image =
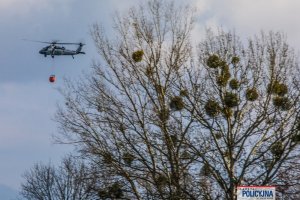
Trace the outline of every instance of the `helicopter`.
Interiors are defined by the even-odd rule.
[[[74,55],[80,54],[84,54],[86,53],[81,51],[82,47],[85,44],[81,43],[61,43],[57,42],[53,41],[55,42],[42,42],[44,43],[51,44],[43,48],[39,51],[39,53],[45,55],[43,56],[47,57],[47,55],[51,55],[52,58],[54,58],[54,56],[67,55],[71,55],[74,60]],[[60,45],[78,45],[78,48],[75,50],[71,50],[67,49],[63,46],[57,46],[57,44]]]
[[[74,60],[74,55],[83,54],[85,54],[85,52],[81,51],[83,46],[86,44],[80,43],[63,43],[56,41],[48,42],[31,40],[23,39],[24,40],[30,41],[32,42],[36,42],[49,44],[49,45],[43,48],[38,52],[46,57],[48,56],[48,55],[52,57],[54,61],[54,56],[70,55]],[[64,46],[61,45],[78,45],[77,49],[75,50],[66,49]],[[49,78],[49,82],[54,83],[56,80],[56,78],[54,74],[51,74]]]
[[[74,60],[74,55],[83,54],[85,54],[85,52],[81,52],[82,48],[85,44],[81,43],[61,43],[57,41],[47,42],[42,41],[28,40],[29,41],[43,43],[49,44],[49,45],[43,48],[38,52],[46,57],[49,55],[53,58],[55,57],[53,56],[70,55]],[[64,46],[58,46],[61,45],[78,45],[78,48],[75,50],[66,49]]]

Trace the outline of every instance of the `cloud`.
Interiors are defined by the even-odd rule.
[[[58,1],[60,0],[50,0],[52,1],[44,0],[1,0],[0,3],[0,10],[3,16],[3,13],[7,15],[7,14],[14,15],[18,14],[23,16],[32,12],[50,10],[54,11],[54,8],[58,8],[65,7],[70,3],[70,0]]]
[[[13,83],[15,82],[4,83],[0,84],[0,91],[1,95],[0,100],[0,119],[1,123],[0,134],[0,184],[2,183],[17,189],[22,179],[21,174],[23,174],[25,170],[30,169],[34,163],[41,162],[49,162],[50,160],[55,164],[59,162],[61,157],[66,154],[71,150],[72,146],[57,145],[53,145],[52,135],[56,133],[57,129],[54,121],[52,121],[56,108],[56,104],[59,99],[61,99],[55,87],[49,84],[46,82]]]
[[[243,35],[245,37],[253,36],[254,34],[258,34],[261,30],[270,31],[270,30],[277,31],[281,31],[287,34],[290,42],[299,47],[300,47],[300,39],[298,36],[300,33],[300,26],[297,26],[300,15],[299,11],[300,7],[300,1],[292,0],[216,0],[195,0],[195,6],[202,8],[203,12],[199,14],[200,23],[205,26],[221,27],[231,30],[235,29],[239,35]]]
[[[4,200],[12,199],[16,199],[17,195],[18,197],[18,192],[7,186],[3,185],[0,184],[0,189],[1,199]]]
[[[8,148],[17,147],[21,144],[26,142],[30,143],[34,141],[38,143],[42,140],[48,141],[55,129],[51,120],[54,114],[56,108],[55,103],[59,97],[58,92],[45,82],[45,83],[32,82],[32,83],[23,84],[11,83],[5,83],[0,85],[0,91],[1,95],[0,102],[0,112],[1,110],[0,121],[2,122],[0,136],[0,144],[1,148]]]

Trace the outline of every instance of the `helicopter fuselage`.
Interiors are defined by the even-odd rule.
[[[81,52],[81,49],[82,45],[79,45],[78,49],[76,50],[71,50],[67,49],[64,47],[62,46],[50,45],[43,48],[39,51],[39,53],[45,56],[49,55],[53,58],[55,57],[53,56],[69,55],[73,57],[74,59],[74,55],[81,54],[85,54],[85,52]]]

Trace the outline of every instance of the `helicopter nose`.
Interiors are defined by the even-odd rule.
[[[41,54],[43,54],[43,51],[41,50],[38,52]]]

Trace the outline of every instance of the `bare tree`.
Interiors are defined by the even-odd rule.
[[[96,199],[97,195],[97,191],[94,190],[94,188],[96,181],[94,174],[91,174],[92,170],[86,166],[83,162],[76,160],[70,157],[64,159],[61,166],[55,167],[50,164],[46,165],[42,164],[37,164],[30,170],[25,173],[24,176],[25,182],[20,186],[22,187],[21,194],[24,198],[32,200],[81,200]]]
[[[195,48],[190,37],[194,22],[193,12],[188,8],[177,7],[172,3],[161,2],[153,0],[140,7],[131,9],[126,17],[117,16],[115,22],[115,38],[107,38],[101,26],[95,25],[92,29],[92,35],[101,58],[100,62],[93,65],[94,72],[77,85],[67,82],[63,93],[67,104],[59,109],[57,118],[63,134],[68,141],[76,144],[82,154],[88,157],[96,167],[101,181],[97,186],[100,198],[136,199],[236,199],[236,186],[241,185],[275,185],[291,195],[299,193],[299,144],[300,140],[299,125],[299,98],[300,94],[299,69],[297,58],[281,33],[261,34],[243,44],[235,34],[220,31],[216,34],[208,30],[206,39]]]
[[[198,46],[198,56],[200,64],[206,69],[199,73],[200,79],[194,79],[193,84],[199,85],[198,90],[193,95],[189,109],[199,124],[200,133],[198,145],[190,144],[195,153],[199,155],[203,167],[207,172],[207,182],[216,186],[216,191],[220,186],[228,199],[235,199],[236,185],[274,185],[288,190],[289,186],[299,185],[299,140],[299,66],[293,51],[287,44],[283,34],[277,33],[262,34],[248,41],[246,48],[234,34],[221,32],[216,35],[210,33],[205,41]],[[193,73],[197,73],[195,69]]]

